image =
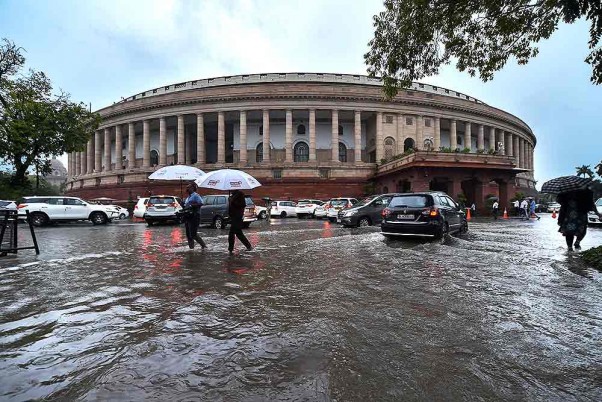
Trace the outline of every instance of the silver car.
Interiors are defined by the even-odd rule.
[[[180,219],[177,213],[182,210],[183,201],[179,197],[173,196],[159,195],[161,196],[152,196],[150,197],[146,206],[146,211],[144,214],[144,218],[149,227],[157,222],[166,222],[168,221],[180,223]]]

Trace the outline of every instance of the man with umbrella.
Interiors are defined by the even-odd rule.
[[[557,201],[561,206],[558,217],[559,232],[564,235],[569,252],[575,249],[579,250],[581,241],[586,235],[588,221],[587,217],[588,211],[597,211],[593,198],[593,193],[588,187],[591,181],[590,179],[581,178],[577,176],[566,176],[551,180],[543,184],[542,191],[546,193],[557,194]]]
[[[198,186],[194,183],[190,183],[186,189],[188,196],[185,201],[184,206],[184,215],[183,217],[185,225],[187,238],[190,249],[194,249],[195,241],[199,243],[203,249],[207,248],[206,244],[198,233],[198,229],[200,222],[200,207],[203,205],[201,196],[196,192]]]

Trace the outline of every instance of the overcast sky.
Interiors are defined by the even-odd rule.
[[[366,74],[363,55],[373,34],[372,16],[383,9],[381,0],[313,0],[177,1],[84,1],[0,0],[0,37],[6,37],[25,49],[28,67],[46,72],[56,86],[72,94],[73,100],[91,103],[94,110],[139,92],[172,83],[215,76],[265,72],[328,72]],[[532,128],[538,140],[535,152],[535,174],[540,186],[548,178],[575,173],[575,166],[589,163],[593,167],[602,160],[602,137],[600,120],[602,116],[602,87],[590,84],[591,68],[583,61],[587,55],[588,24],[583,21],[571,26],[561,26],[549,41],[540,43],[540,55],[524,67],[510,62],[491,82],[484,83],[447,65],[438,76],[426,78],[421,81],[463,92],[518,116]]]

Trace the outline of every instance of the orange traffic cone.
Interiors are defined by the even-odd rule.
[[[466,218],[469,222],[471,219],[471,217],[470,208],[467,208],[467,214]]]
[[[506,207],[504,210],[503,219],[509,219]]]
[[[552,218],[555,219],[556,219],[557,215],[556,217],[556,209],[554,209],[552,214]]]

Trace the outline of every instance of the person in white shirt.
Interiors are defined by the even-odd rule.
[[[515,216],[520,216],[520,203],[518,199],[514,201],[513,204]]]
[[[497,220],[499,209],[499,204],[497,200],[496,199],[492,205],[492,214],[494,218],[494,220]]]
[[[529,220],[529,213],[528,208],[529,210],[529,205],[526,199],[525,199],[521,202],[520,207],[521,209],[525,219]]]

